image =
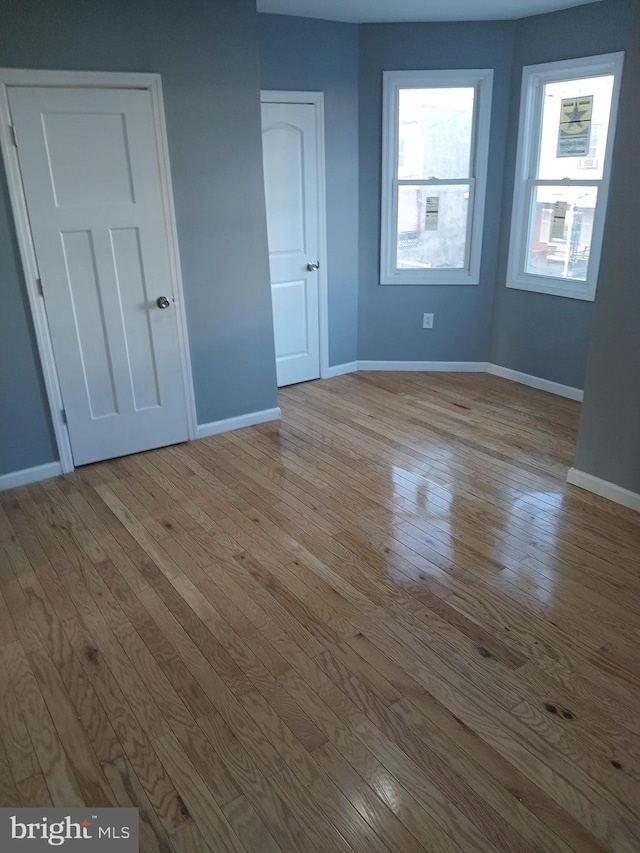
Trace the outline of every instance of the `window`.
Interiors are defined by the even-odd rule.
[[[619,53],[524,68],[507,287],[593,301],[595,296],[607,200],[612,148],[623,55]]]
[[[384,72],[381,267],[381,284],[478,284],[485,196],[493,71],[489,70]]]

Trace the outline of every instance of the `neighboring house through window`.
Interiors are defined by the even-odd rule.
[[[623,56],[619,53],[525,67],[523,78],[507,287],[594,301],[606,211],[614,132]]]
[[[381,276],[381,284],[478,284],[486,186],[493,72],[489,70],[384,72]]]

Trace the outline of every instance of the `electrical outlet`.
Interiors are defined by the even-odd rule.
[[[434,325],[434,313],[423,313],[423,323],[422,325],[423,329],[432,329]]]

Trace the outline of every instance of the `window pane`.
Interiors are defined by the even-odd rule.
[[[399,138],[398,179],[405,180],[434,178],[447,179],[469,178],[475,89],[471,87],[457,88],[402,89],[399,92]]]
[[[526,273],[576,280],[586,280],[594,217],[598,190],[594,187],[545,186],[534,189],[526,265]]]
[[[602,179],[614,80],[612,75],[545,84],[543,94],[543,110],[540,154],[537,177],[541,179],[552,180],[567,178],[578,180]]]
[[[396,263],[397,269],[459,269],[465,267],[469,194],[469,185],[404,186],[399,186],[398,201],[397,258]]]

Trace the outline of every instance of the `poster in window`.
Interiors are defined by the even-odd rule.
[[[593,96],[582,96],[577,98],[570,98],[562,99],[560,117],[557,151],[557,157],[583,157],[589,153],[593,107]]]
[[[551,240],[562,240],[564,236],[566,218],[569,206],[567,202],[557,201],[554,205],[552,218],[551,231]]]
[[[439,206],[439,197],[426,197],[425,220],[425,231],[436,231],[438,228]]]

